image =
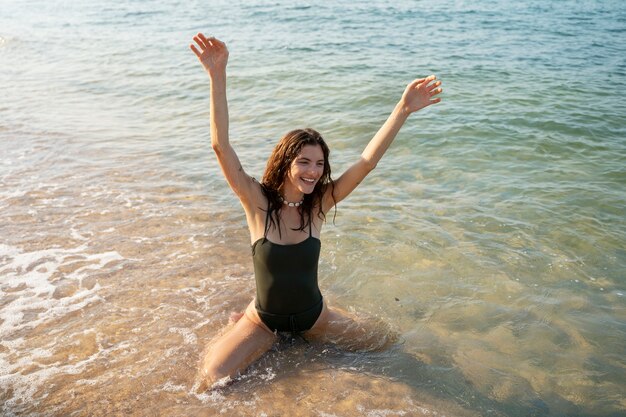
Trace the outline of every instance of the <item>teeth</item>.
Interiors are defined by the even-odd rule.
[[[312,183],[316,180],[313,179],[310,179],[302,178],[303,181]]]

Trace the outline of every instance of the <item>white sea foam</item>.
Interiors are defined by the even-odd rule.
[[[78,385],[84,385],[93,386],[97,384],[98,382],[97,380],[89,379],[90,380],[84,379],[83,379],[76,381],[77,386]]]
[[[188,345],[197,343],[197,337],[195,333],[189,329],[185,328],[172,327],[169,330],[170,333],[174,333],[182,335],[183,337],[184,342]]]
[[[4,341],[11,338],[12,333],[24,328],[32,328],[47,321],[68,314],[102,299],[96,294],[101,285],[97,284],[89,288],[82,288],[83,279],[112,262],[124,259],[119,253],[113,251],[96,254],[88,254],[86,245],[68,249],[56,248],[27,252],[23,252],[18,248],[0,243],[0,293],[3,297],[9,295],[15,299],[6,303],[0,310],[0,338]],[[57,286],[50,280],[53,276],[76,286],[76,291],[63,297],[53,297]],[[70,265],[78,260],[88,264],[70,273],[59,273],[59,267]]]
[[[224,395],[220,392],[216,390],[212,390],[200,393],[197,392],[200,386],[200,382],[198,380],[193,386],[189,393],[189,394],[194,396],[204,404],[215,403],[222,403],[226,399]],[[225,378],[225,381],[222,386],[226,386],[230,380]]]
[[[178,392],[185,392],[188,388],[182,385],[176,385],[169,381],[168,380],[161,388],[163,391],[175,393]]]
[[[80,234],[75,228],[71,228],[70,230],[71,234],[71,237],[77,240],[78,240],[86,241],[90,239]]]
[[[35,394],[42,385],[48,380],[55,375],[62,374],[78,374],[84,371],[88,365],[96,359],[99,353],[97,352],[82,361],[75,363],[55,363],[51,365],[41,367],[25,375],[18,371],[31,364],[39,365],[37,360],[51,356],[51,351],[36,349],[23,354],[17,362],[10,363],[5,359],[4,355],[0,355],[0,385],[13,388],[13,397],[6,402],[5,406],[13,406],[22,402],[29,401],[33,401]],[[38,400],[44,399],[49,394],[45,393]]]
[[[276,376],[277,375],[275,371],[271,367],[267,367],[265,370],[265,373],[263,373],[259,374],[259,376],[262,380],[269,381],[273,380]]]
[[[103,300],[97,293],[101,286],[97,284],[89,288],[82,288],[82,280],[91,273],[104,267],[110,263],[124,258],[116,252],[107,252],[96,254],[85,253],[88,247],[84,245],[74,248],[55,248],[26,252],[10,245],[0,244],[0,296],[13,298],[0,309],[0,338],[2,345],[7,351],[0,354],[0,385],[11,387],[14,395],[9,401],[16,405],[18,401],[30,401],[40,386],[52,376],[60,373],[69,374],[78,374],[94,361],[101,350],[80,361],[42,365],[41,359],[53,357],[54,352],[46,347],[27,347],[28,340],[22,337],[13,337],[17,331],[31,328],[81,309],[88,305]],[[64,281],[75,282],[77,291],[65,297],[55,298],[54,294],[56,287],[50,278],[60,276]],[[88,263],[70,273],[60,273],[60,267],[69,265],[77,261]],[[37,366],[24,375],[21,370],[32,365]]]
[[[16,198],[23,197],[27,192],[27,190],[18,190],[14,189],[10,191],[9,192],[10,188],[6,187],[1,187],[3,188],[8,191],[3,192],[0,195],[4,198],[8,198],[6,199],[12,198]]]
[[[359,413],[359,415],[370,417],[378,417],[401,416],[412,416],[417,414],[426,416],[431,415],[435,416],[439,415],[438,413],[430,410],[421,406],[415,405],[411,399],[406,399],[408,404],[412,406],[407,410],[376,409],[367,409],[362,405],[357,405],[357,410]]]
[[[375,410],[361,410],[363,411],[365,416],[370,417],[378,417],[399,416],[405,416],[409,415],[406,411],[402,410],[395,410],[381,409],[377,409]]]
[[[0,256],[13,256],[19,254],[19,250],[17,248],[4,244],[0,243]]]
[[[72,360],[43,365],[41,360],[54,356],[52,350],[40,348],[15,351],[15,347],[24,347],[15,340],[10,343],[4,341],[1,343],[15,353],[8,355],[0,353],[0,386],[12,387],[13,395],[4,405],[11,409],[21,404],[37,402],[48,397],[46,392],[35,398],[36,392],[53,377],[60,374],[69,375],[77,375],[82,373],[97,360],[100,356],[109,354],[116,351],[123,351],[131,346],[129,342],[124,342],[104,348],[96,334],[98,350],[89,356],[75,363]],[[75,383],[83,385],[95,385],[99,381],[82,379]],[[25,374],[23,370],[32,365],[36,366]],[[7,361],[8,356],[13,357],[17,356],[17,360]],[[93,331],[84,331],[85,334]]]

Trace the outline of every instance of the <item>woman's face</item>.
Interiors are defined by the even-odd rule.
[[[285,186],[293,187],[294,191],[298,191],[307,194],[312,193],[318,181],[323,174],[325,165],[324,156],[321,146],[317,144],[315,145],[304,145],[296,158],[292,161],[289,172],[287,176]]]

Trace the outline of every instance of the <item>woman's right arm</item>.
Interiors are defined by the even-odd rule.
[[[258,183],[244,171],[237,155],[229,141],[229,124],[228,107],[226,93],[226,67],[229,53],[224,43],[215,38],[207,38],[200,33],[193,38],[198,47],[193,44],[189,46],[198,58],[210,77],[210,123],[211,143],[223,173],[229,185],[243,202],[251,201],[260,191]]]

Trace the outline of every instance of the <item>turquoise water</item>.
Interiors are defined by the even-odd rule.
[[[0,2],[0,211],[0,398],[5,415],[339,415],[618,416],[626,411],[626,250],[626,5],[617,1],[483,1],[306,3],[122,1],[113,2],[5,1]],[[193,389],[197,361],[204,346],[252,296],[254,288],[245,220],[240,205],[222,178],[209,146],[207,79],[187,45],[198,30],[221,38],[229,44],[229,97],[232,141],[247,171],[259,178],[275,140],[291,128],[309,126],[321,131],[329,144],[335,177],[353,161],[386,118],[409,80],[433,73],[444,81],[443,102],[411,117],[375,171],[349,199],[339,205],[335,222],[328,222],[322,234],[321,288],[331,302],[384,320],[400,333],[402,342],[385,353],[350,354],[325,347],[300,345],[276,347],[233,386],[221,392],[197,394]]]

